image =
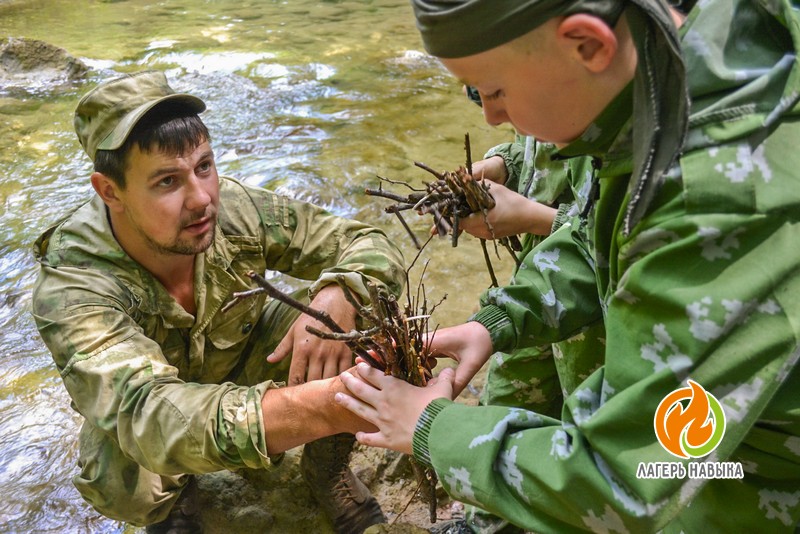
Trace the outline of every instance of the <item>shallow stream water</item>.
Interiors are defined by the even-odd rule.
[[[42,230],[92,194],[88,179],[92,167],[72,131],[72,112],[80,96],[105,78],[146,69],[164,70],[175,89],[199,95],[209,106],[203,118],[211,130],[219,172],[325,206],[333,212],[380,226],[402,246],[408,262],[417,254],[397,220],[381,211],[388,201],[364,196],[363,188],[377,186],[376,175],[419,183],[430,176],[413,166],[415,159],[444,170],[464,163],[463,135],[470,132],[474,155],[513,136],[509,128],[493,129],[486,126],[478,108],[463,98],[459,84],[437,62],[424,53],[407,0],[275,1],[205,0],[4,0],[0,0],[0,37],[39,39],[63,48],[92,67],[86,80],[71,84],[0,84],[0,415],[0,532],[131,532],[130,528],[97,515],[81,500],[69,480],[76,472],[76,436],[80,423],[30,316],[30,292],[38,270],[29,247]],[[475,309],[478,295],[490,282],[477,240],[465,237],[454,250],[447,240],[432,242],[421,257],[430,261],[424,282],[432,301],[448,295],[433,321],[445,326],[461,322]],[[412,227],[420,237],[427,233],[429,221],[409,216]],[[493,259],[501,280],[508,277],[510,262]]]

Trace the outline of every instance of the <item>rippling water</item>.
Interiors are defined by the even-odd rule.
[[[398,222],[382,211],[385,202],[362,195],[363,188],[377,185],[376,174],[415,182],[429,177],[413,166],[414,159],[438,168],[453,168],[464,161],[463,134],[470,132],[474,155],[511,137],[510,129],[492,130],[484,124],[478,108],[463,99],[458,83],[424,53],[406,0],[279,1],[187,0],[157,2],[140,0],[0,0],[0,35],[44,40],[63,48],[92,67],[88,78],[77,84],[0,84],[0,356],[0,532],[121,532],[134,530],[94,514],[79,498],[69,479],[75,473],[76,438],[81,418],[69,408],[69,399],[30,318],[30,291],[37,272],[29,247],[42,230],[91,194],[88,178],[91,166],[72,132],[72,113],[79,97],[103,79],[148,68],[165,70],[174,88],[199,95],[209,106],[203,117],[211,131],[220,172],[322,205],[336,213],[379,225],[400,243],[409,262],[416,252]],[[489,284],[478,242],[464,238],[455,250],[445,241],[434,241],[422,256],[431,260],[425,279],[427,293],[436,301],[447,293],[447,300],[437,311],[437,322],[444,326],[463,321],[475,307],[478,293]],[[428,220],[409,220],[419,236],[427,232]],[[507,273],[508,262],[494,262]]]

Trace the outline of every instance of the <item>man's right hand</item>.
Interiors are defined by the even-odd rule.
[[[267,390],[261,400],[262,413],[268,454],[277,454],[299,445],[338,433],[374,432],[378,429],[335,402],[334,398],[337,393],[347,393],[339,375],[326,379],[316,380],[295,386]],[[357,375],[351,367],[352,374]]]

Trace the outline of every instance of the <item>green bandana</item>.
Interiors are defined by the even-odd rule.
[[[631,229],[644,215],[664,179],[664,175],[680,151],[686,134],[689,107],[685,71],[676,30],[666,0],[411,0],[425,47],[432,55],[443,58],[457,58],[469,56],[495,48],[527,33],[552,18],[579,13],[595,15],[613,26],[624,9],[639,59],[634,84],[634,140],[633,153],[634,169],[630,200],[625,217],[624,232],[629,235]]]

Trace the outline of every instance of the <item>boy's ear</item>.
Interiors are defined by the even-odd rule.
[[[122,203],[118,194],[119,188],[114,180],[102,173],[98,172],[94,172],[90,178],[92,186],[97,193],[110,210],[115,211],[119,211],[122,207]]]
[[[556,39],[559,44],[568,48],[568,54],[595,75],[606,70],[615,58],[619,44],[614,30],[598,17],[586,14],[576,14],[565,17],[559,24],[557,28]]]

